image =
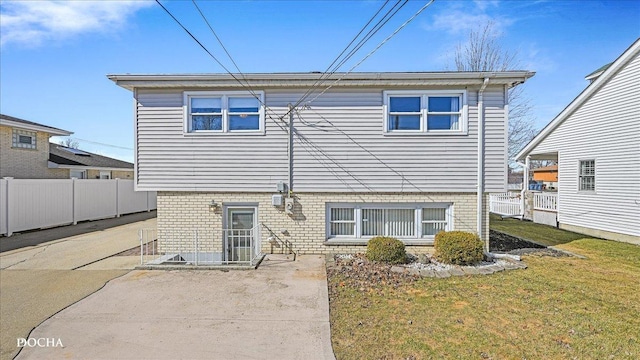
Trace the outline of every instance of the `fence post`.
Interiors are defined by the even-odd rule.
[[[120,217],[120,206],[119,197],[120,191],[119,182],[119,178],[117,178],[115,179],[116,183],[116,217]]]
[[[5,199],[6,203],[6,224],[7,228],[6,231],[6,236],[8,237],[12,235],[11,225],[10,220],[10,212],[9,214],[10,206],[10,183],[12,179],[13,181],[13,177],[3,177],[6,181],[6,195]]]
[[[76,178],[71,178],[72,184],[72,202],[71,200],[72,208],[72,224],[75,225],[77,224],[77,206],[76,202],[78,201],[78,197],[76,194],[77,187],[76,184]]]

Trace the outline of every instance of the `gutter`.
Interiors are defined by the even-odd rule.
[[[483,238],[484,234],[483,230],[484,220],[483,206],[484,204],[483,198],[484,190],[484,126],[485,128],[484,119],[484,109],[483,96],[490,79],[489,77],[485,77],[482,85],[478,93],[478,154],[477,177],[478,181],[477,188],[477,231],[481,239]],[[485,241],[485,250],[489,252],[489,240],[488,237]]]

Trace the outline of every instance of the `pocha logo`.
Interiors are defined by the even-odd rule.
[[[64,347],[62,342],[60,338],[17,338],[17,347],[23,348],[28,347],[32,348],[35,347],[47,348],[54,347]]]

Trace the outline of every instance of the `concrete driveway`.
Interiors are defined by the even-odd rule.
[[[74,235],[33,246],[29,246],[0,253],[0,360],[12,359],[20,349],[17,342],[19,338],[26,338],[30,331],[55,313],[100,289],[105,283],[114,278],[125,274],[139,264],[139,257],[110,256],[139,245],[137,233],[141,227],[154,227],[156,219],[149,220],[104,229],[83,234],[77,234],[77,228],[67,227],[58,229],[54,232],[59,236],[64,229]],[[30,232],[25,242],[17,241],[18,237],[1,238],[0,242],[10,241],[18,247],[25,245],[38,244],[40,239],[48,239],[49,230]]]
[[[280,255],[268,257],[257,270],[215,271],[184,270],[180,271],[134,271],[111,281],[101,290],[49,318],[31,333],[30,338],[53,339],[50,347],[24,347],[17,359],[24,359],[297,359],[334,359],[330,339],[329,313],[324,256],[299,256],[295,262]]]

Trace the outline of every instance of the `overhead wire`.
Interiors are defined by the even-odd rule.
[[[238,72],[240,76],[244,80],[249,91],[254,97],[260,101],[265,108],[265,113],[271,110],[271,112],[278,116],[276,112],[261,101],[249,83],[244,74],[240,69],[238,65],[229,52],[218,35],[217,34],[208,20],[198,5],[196,0],[192,0],[192,2],[202,18],[230,60],[233,64],[235,68]],[[286,115],[282,115],[279,120],[284,122],[282,118]],[[274,120],[270,115],[266,114],[270,119]],[[285,129],[276,122],[280,126],[283,131]]]
[[[200,42],[195,35],[194,35],[176,18],[159,0],[155,0],[156,3],[178,24],[199,46],[220,66],[237,82],[255,98],[261,105],[265,107],[265,112],[268,107],[265,103],[248,85],[243,83],[214,55],[209,51],[207,47]],[[284,130],[281,124],[280,124],[274,119],[269,116],[280,128]],[[283,122],[283,116],[278,119]],[[212,29],[207,20],[207,23],[210,27],[211,31]]]
[[[322,91],[318,94],[311,100],[306,103],[309,104],[316,100],[317,98],[325,93],[344,78],[345,76],[353,71],[376,52],[386,43],[418,16],[436,0],[431,0],[422,7],[411,17],[400,26],[390,35],[381,42],[370,52],[361,60],[353,66],[346,72],[341,74],[341,77],[334,81],[334,83],[329,86]]]
[[[385,14],[349,52],[343,59],[338,62],[335,66],[331,67],[340,57],[345,52],[343,51],[322,75],[319,78],[303,95],[295,104],[293,108],[296,108],[310,96],[314,90],[318,88],[329,79],[329,77],[337,72],[341,66],[345,64],[349,60],[390,20],[408,3],[408,0],[398,0],[392,8],[388,10]],[[376,17],[382,9],[386,6],[387,2],[386,1],[372,19]],[[358,34],[357,37],[364,31],[364,27]],[[365,28],[372,21],[370,20],[365,26]],[[349,46],[354,42],[352,41]]]
[[[339,61],[342,56],[360,36],[386,6],[389,2],[389,0],[386,0],[383,4],[378,10],[360,30],[349,43],[327,68],[319,77],[309,89],[305,92],[301,98],[302,99],[306,98],[311,91],[319,85],[322,80],[324,76],[332,70],[334,65]],[[301,102],[299,99],[294,107],[298,106]],[[402,0],[398,0],[394,8],[398,3]]]

